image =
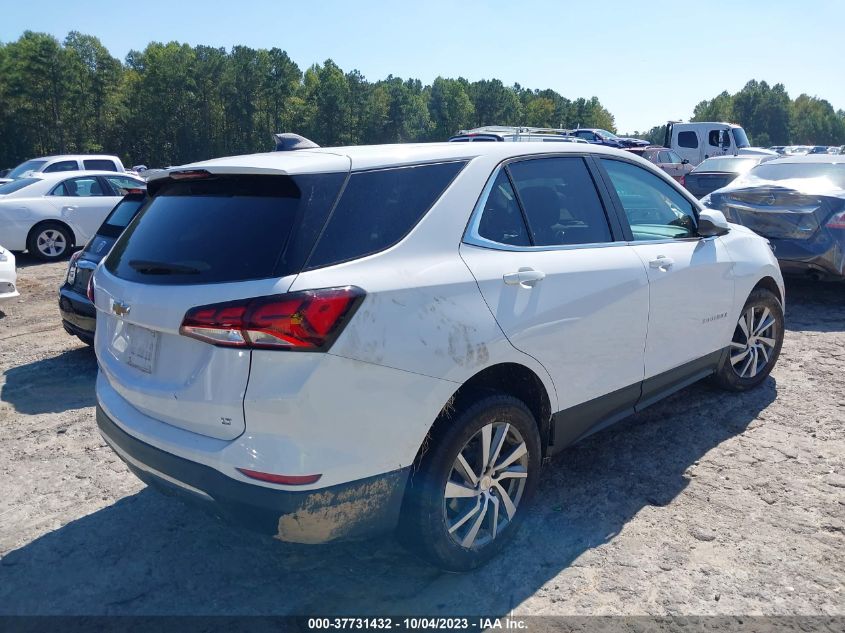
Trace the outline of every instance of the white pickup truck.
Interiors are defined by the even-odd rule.
[[[687,123],[670,121],[667,126],[664,142],[664,146],[670,148],[693,165],[697,165],[704,160],[713,156],[730,155],[767,155],[776,156],[775,152],[763,148],[751,147],[747,135],[741,126],[734,124],[722,122],[691,122]]]

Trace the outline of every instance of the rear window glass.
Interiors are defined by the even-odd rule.
[[[194,284],[227,282],[283,276],[299,271],[343,184],[346,173],[294,176],[237,176],[195,180],[165,182],[117,241],[105,264],[110,272],[123,279],[151,284]]]
[[[142,196],[125,198],[112,210],[98,231],[98,234],[110,237],[117,237],[135,216],[146,199]]]
[[[114,171],[118,171],[114,161],[106,159],[87,159],[83,161],[85,169],[92,170]]]
[[[450,162],[353,173],[307,265],[311,269],[359,258],[388,248],[406,236],[439,197],[466,162]]]
[[[776,181],[791,179],[816,179],[828,181],[831,188],[845,188],[845,163],[774,163],[770,164],[764,163],[751,170],[750,175],[760,179]]]
[[[756,159],[730,158],[710,158],[699,164],[693,171],[696,172],[715,172],[742,173],[746,172],[760,162]]]
[[[0,185],[0,194],[9,194],[20,190],[34,183],[39,182],[39,179],[33,178],[20,178],[22,179],[15,180],[11,182]]]

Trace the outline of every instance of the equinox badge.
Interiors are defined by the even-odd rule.
[[[112,310],[115,315],[122,317],[128,315],[130,312],[131,308],[128,304],[118,301],[114,301],[112,305]]]

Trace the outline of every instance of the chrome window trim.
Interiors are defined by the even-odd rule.
[[[626,241],[615,241],[595,243],[560,245],[520,246],[504,244],[480,236],[479,229],[482,214],[487,200],[498,176],[510,162],[533,159],[538,157],[549,158],[563,156],[567,157],[574,156],[584,158],[582,154],[541,154],[515,157],[502,163],[491,173],[473,210],[461,243],[493,250],[516,252],[539,252],[614,247],[627,245]],[[600,192],[596,191],[597,197]]]

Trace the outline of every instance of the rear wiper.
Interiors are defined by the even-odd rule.
[[[198,274],[201,272],[198,268],[172,263],[143,260],[130,260],[128,265],[138,272],[144,274],[157,275],[180,274]]]

